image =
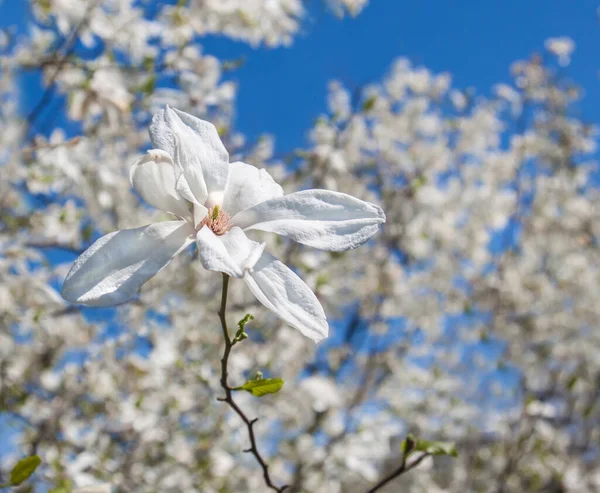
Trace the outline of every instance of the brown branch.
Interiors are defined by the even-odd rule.
[[[29,241],[23,244],[28,248],[42,249],[56,249],[68,251],[73,253],[79,255],[83,253],[85,249],[83,248],[79,248],[71,244],[66,243],[62,243],[52,240],[47,241]]]
[[[398,468],[378,482],[378,483],[369,489],[366,493],[373,493],[377,491],[396,478],[418,466],[424,459],[431,455],[428,453],[424,453],[418,457],[410,463],[407,463],[407,459],[406,455],[403,455],[402,462]]]
[[[252,454],[262,468],[264,480],[267,486],[278,493],[282,493],[287,487],[287,485],[279,487],[274,484],[270,476],[267,464],[260,453],[257,446],[254,430],[254,425],[259,418],[249,419],[243,411],[233,399],[233,388],[228,385],[228,361],[231,350],[235,343],[230,337],[225,315],[226,311],[229,276],[223,273],[223,284],[220,309],[218,313],[222,328],[225,342],[225,347],[221,362],[221,376],[220,383],[225,392],[225,397],[217,400],[227,403],[243,421],[247,428],[251,447],[243,451]]]

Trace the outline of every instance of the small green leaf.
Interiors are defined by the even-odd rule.
[[[137,88],[138,91],[145,94],[152,94],[156,86],[157,79],[155,75],[152,75],[143,83]]]
[[[377,96],[372,95],[374,96],[371,96],[365,100],[362,106],[363,111],[368,111],[372,109],[376,103],[377,97]]]
[[[35,455],[33,456],[27,457],[19,461],[13,468],[10,475],[10,483],[13,487],[19,485],[29,478],[40,464],[41,460],[39,456]]]
[[[144,57],[142,65],[143,65],[144,69],[149,72],[154,70],[154,58],[149,56],[145,56],[147,57]]]
[[[238,58],[233,60],[227,60],[222,63],[222,69],[226,71],[229,71],[237,69],[244,65],[245,61],[246,63],[246,57],[242,56]]]
[[[245,339],[248,338],[248,334],[242,331],[242,332],[237,331],[239,332],[237,333],[233,341],[234,344],[238,342],[240,342]]]
[[[43,11],[48,14],[51,12],[52,5],[51,4],[50,0],[40,0],[38,4]]]
[[[424,176],[420,175],[413,179],[410,185],[411,186],[413,190],[417,190],[421,188],[425,185],[427,184],[427,178]],[[471,307],[469,307],[469,310],[471,310]]]
[[[401,448],[402,454],[406,457],[414,450],[417,443],[417,442],[413,435],[409,434],[406,439],[402,441]]]
[[[283,379],[277,378],[272,378],[264,379],[259,379],[247,381],[244,385],[235,388],[232,390],[244,390],[250,392],[254,396],[258,397],[262,397],[263,395],[277,393],[282,387],[284,383]]]
[[[250,321],[255,318],[250,314],[246,314],[244,318],[238,322],[238,330],[235,335],[232,342],[235,344],[249,337],[245,332],[245,327]]]
[[[472,314],[473,310],[472,306],[470,302],[466,302],[464,306],[464,312],[467,316],[468,315]]]
[[[254,320],[254,319],[253,315],[249,314],[246,314],[243,319],[240,320],[237,324],[239,328],[239,331],[237,332],[241,331],[243,332],[245,327],[250,321]]]
[[[71,493],[73,488],[73,486],[71,480],[63,478],[61,478],[58,482],[53,489],[49,490],[48,493]]]
[[[184,15],[180,12],[181,8],[176,9],[178,10],[173,11],[172,15],[172,19],[174,26],[181,26],[185,23],[185,19]]]
[[[317,276],[316,283],[315,281],[316,287],[315,285],[316,290],[324,286],[329,282],[329,278],[327,274],[322,273]]]
[[[91,240],[94,230],[91,224],[87,224],[82,231],[82,236],[85,241],[87,241]]]
[[[441,442],[422,440],[417,440],[415,450],[429,453],[431,455],[446,455],[454,457],[458,457],[458,453],[454,444],[449,442]]]

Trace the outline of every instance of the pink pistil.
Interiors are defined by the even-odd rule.
[[[208,215],[201,221],[200,227],[207,226],[218,236],[223,235],[231,228],[230,219],[228,214],[222,210],[216,205],[208,210]]]

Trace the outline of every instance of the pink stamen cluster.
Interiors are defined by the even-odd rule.
[[[217,236],[224,235],[231,228],[230,219],[229,215],[225,212],[217,205],[208,210],[207,216],[202,220],[201,227],[208,226]]]

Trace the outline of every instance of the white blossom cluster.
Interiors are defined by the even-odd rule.
[[[352,16],[357,16],[365,8],[368,3],[368,0],[326,0],[329,7],[337,16],[342,17],[347,13]]]
[[[390,484],[387,491],[434,492],[495,491],[547,491],[592,492],[600,490],[600,368],[598,239],[600,224],[596,128],[576,116],[581,91],[561,74],[574,49],[567,39],[548,40],[549,60],[537,55],[512,65],[513,83],[496,85],[490,99],[452,87],[450,74],[435,74],[404,59],[395,60],[383,81],[362,88],[357,98],[340,81],[329,84],[328,110],[310,131],[310,145],[292,155],[293,167],[275,158],[272,137],[249,143],[234,127],[236,86],[222,77],[228,63],[203,52],[201,35],[219,34],[253,44],[279,45],[292,42],[307,8],[298,0],[196,0],[166,3],[154,10],[147,3],[129,0],[32,0],[35,23],[23,38],[0,33],[0,392],[0,416],[15,432],[13,445],[0,448],[2,480],[19,457],[37,452],[43,462],[33,479],[43,488],[63,492],[184,492],[265,491],[263,478],[247,449],[246,429],[220,401],[219,349],[223,339],[217,322],[221,277],[203,269],[194,250],[187,250],[141,289],[139,297],[114,309],[92,310],[68,304],[59,296],[60,286],[74,258],[102,233],[168,219],[130,192],[129,166],[149,144],[146,130],[152,114],[167,104],[214,123],[231,157],[266,169],[286,191],[322,187],[381,204],[388,218],[383,231],[360,249],[344,253],[316,252],[266,234],[267,249],[296,270],[317,295],[331,321],[332,337],[318,346],[256,303],[242,283],[232,279],[228,315],[232,324],[250,312],[256,317],[247,330],[250,338],[236,346],[230,358],[230,381],[242,383],[258,370],[286,380],[282,392],[259,399],[240,391],[235,397],[248,414],[260,418],[254,427],[272,476],[290,492],[361,493],[400,464],[402,439],[410,432],[422,438],[455,441],[460,458],[435,457]],[[27,116],[19,109],[21,73],[41,72],[51,101]],[[358,14],[367,2],[331,2],[334,12]],[[65,124],[60,113],[77,123],[78,131]],[[81,56],[73,39],[90,51]]]

